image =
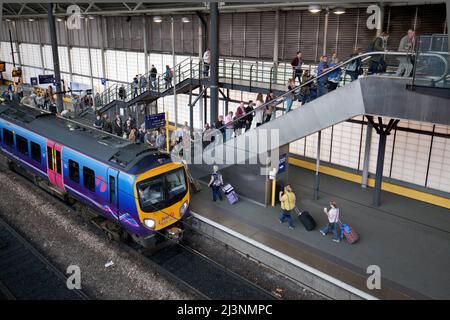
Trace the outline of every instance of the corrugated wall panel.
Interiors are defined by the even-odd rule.
[[[407,30],[414,27],[414,21],[416,9],[416,6],[410,6],[406,7],[390,7],[389,10],[385,10],[385,18],[384,22],[385,30],[389,33],[388,46],[388,50],[397,50],[401,39],[407,32]],[[389,11],[390,13],[390,20],[389,17]]]
[[[124,22],[121,24],[123,36],[123,49],[126,50],[130,50],[132,47],[132,23],[131,16],[130,18],[126,18],[122,20]]]
[[[302,51],[303,58],[308,61],[312,61],[316,60],[317,36],[317,30],[318,20],[321,18],[317,15],[313,15],[306,11],[301,11],[301,19],[300,42],[300,51]]]
[[[357,47],[361,47],[363,51],[366,51],[368,47],[370,42],[373,41],[376,35],[376,30],[370,30],[368,29],[366,24],[366,20],[368,16],[365,9],[361,8],[359,10],[358,8],[357,16],[359,13],[358,24]],[[388,10],[387,8],[386,11]]]
[[[222,56],[231,56],[232,54],[232,44],[231,40],[232,34],[232,14],[230,13],[220,14],[219,35],[219,54]]]
[[[444,29],[446,20],[446,9],[445,4],[434,4],[436,5],[418,6],[418,12],[416,26],[416,31],[417,35],[430,35],[434,33],[444,33]]]
[[[102,38],[102,28],[101,23],[102,23],[101,19],[95,19],[93,20],[89,20],[89,26],[88,24],[89,29],[90,45],[91,48],[102,48],[102,42],[101,44]]]
[[[246,16],[245,40],[246,41],[245,46],[245,57],[259,58],[260,26],[260,13],[247,13]]]
[[[261,32],[260,55],[261,58],[273,58],[273,49],[275,29],[275,12],[261,12]]]
[[[346,9],[345,17],[341,16],[339,18],[339,30],[337,48],[337,53],[340,60],[343,61],[349,58],[355,46],[356,35],[356,31],[358,26],[358,9]],[[365,23],[365,19],[363,22]]]
[[[162,51],[162,41],[161,37],[162,29],[162,24],[153,22],[151,16],[150,18],[149,24],[151,31],[150,29],[151,38],[149,42],[149,50],[152,51]]]
[[[278,52],[279,60],[284,60],[286,59],[284,54],[285,48],[285,37],[286,29],[285,31],[286,25],[286,17],[287,13],[285,12],[280,12],[279,15],[279,31]]]
[[[301,27],[301,11],[291,11],[286,13],[285,29],[284,38],[284,46],[285,44],[284,55],[285,59],[292,59],[300,48],[299,40]]]
[[[327,38],[327,43],[326,54],[330,56],[331,56],[333,52],[338,52],[338,44],[339,42],[337,38],[339,36],[340,32],[339,28],[340,22],[339,24],[341,17],[342,17],[343,20],[345,18],[345,24],[349,17],[343,17],[335,14],[331,13],[329,15],[328,29]],[[341,59],[339,55],[337,56]],[[323,36],[322,34],[322,38],[323,40]],[[321,24],[323,20],[322,19]]]
[[[246,17],[245,13],[237,13],[233,14],[232,25],[232,55],[236,57],[245,57],[245,29]]]
[[[193,38],[193,51],[191,51],[195,54],[198,54],[199,42],[199,36],[198,32],[199,26],[201,22],[199,20],[196,16],[193,16],[192,23],[191,21],[193,33],[192,40]],[[201,38],[200,41],[202,41]],[[187,51],[186,53],[188,53]]]

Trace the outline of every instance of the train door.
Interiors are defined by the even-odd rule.
[[[62,149],[61,145],[59,145],[47,139],[47,172],[49,179],[51,183],[59,188],[64,191],[65,190],[63,181],[62,168]]]
[[[109,192],[108,197],[108,201],[110,205],[111,210],[116,214],[117,218],[119,218],[119,193],[118,178],[119,172],[116,170],[112,168],[108,168],[107,174],[108,192]]]

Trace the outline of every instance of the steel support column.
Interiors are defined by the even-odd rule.
[[[279,32],[280,14],[280,10],[276,10],[275,17],[275,24],[274,37],[273,64],[273,78],[272,82],[277,83],[277,79],[278,77],[277,72],[278,68],[279,56]]]
[[[327,9],[325,14],[324,31],[323,46],[323,50],[322,55],[326,55],[327,49],[327,39],[328,33],[329,15],[329,10]]]
[[[174,116],[175,128],[179,127],[178,126],[178,118],[177,97],[176,88],[177,82],[177,78],[178,76],[176,70],[176,62],[174,36],[174,18],[172,15],[171,20],[171,41],[172,45],[173,73],[173,91],[174,111]]]
[[[317,150],[316,168],[315,177],[314,200],[318,200],[319,195],[320,183],[320,159],[321,139],[321,131],[318,131]]]
[[[373,205],[377,207],[381,206],[381,192],[383,173],[385,153],[387,137],[390,133],[396,126],[400,120],[390,119],[389,123],[384,128],[382,118],[378,116],[378,124],[375,124],[372,116],[367,116],[368,121],[370,122],[376,131],[379,135],[379,142],[378,149],[376,170],[375,179],[375,184],[373,196]]]
[[[142,18],[143,28],[143,46],[144,54],[145,62],[144,60],[145,73],[143,73],[147,76],[149,72],[149,65],[148,60],[149,62],[148,55],[148,39],[147,24],[147,20],[145,14]]]
[[[446,13],[447,29],[448,43],[450,44],[450,31],[449,33],[448,31],[450,27],[450,0],[446,0],[446,7],[447,15]],[[449,44],[448,48],[449,52],[449,56],[450,54],[450,46]]]
[[[53,12],[53,8],[54,4],[50,3],[48,5],[48,18],[49,30],[51,41],[53,59],[54,69],[55,82],[56,92],[57,97],[56,106],[59,113],[63,110],[63,104],[61,90],[61,80],[59,60],[58,49],[57,36],[56,31],[55,18]]]
[[[219,19],[218,2],[210,2],[210,39],[211,59],[210,82],[210,123],[214,123],[218,116],[219,92],[218,93],[219,57],[218,31],[219,25]]]
[[[366,131],[366,138],[365,143],[364,158],[363,167],[362,178],[361,185],[362,183],[362,188],[367,188],[367,184],[369,172],[369,168],[370,152],[372,136],[373,127],[371,123],[368,123]]]
[[[94,83],[93,79],[92,60],[91,52],[90,35],[89,24],[91,20],[92,19],[85,19],[84,18],[86,27],[85,30],[86,38],[87,40],[89,59],[88,58],[89,64],[89,74],[91,85],[91,89],[94,96],[95,96]]]

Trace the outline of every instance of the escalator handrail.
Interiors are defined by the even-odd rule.
[[[289,91],[286,92],[282,95],[268,102],[263,103],[262,105],[257,108],[253,109],[251,112],[245,113],[239,118],[231,120],[233,124],[242,119],[252,114],[257,110],[264,108],[269,105],[273,104],[277,105],[285,101],[286,97],[296,92],[303,87],[307,85],[311,84],[319,79],[328,75],[335,70],[341,68],[346,65],[355,60],[378,55],[403,56],[411,56],[415,55],[414,53],[406,52],[379,51],[364,53],[357,56],[352,57],[345,61],[340,63],[329,70],[325,72],[318,76],[314,77]],[[225,129],[230,122],[229,122],[218,128],[214,129],[219,130]]]

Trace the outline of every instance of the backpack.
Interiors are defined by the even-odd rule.
[[[213,173],[212,176],[213,176],[213,180],[212,185],[215,186],[220,186],[221,182],[220,181],[220,174],[218,173]]]

